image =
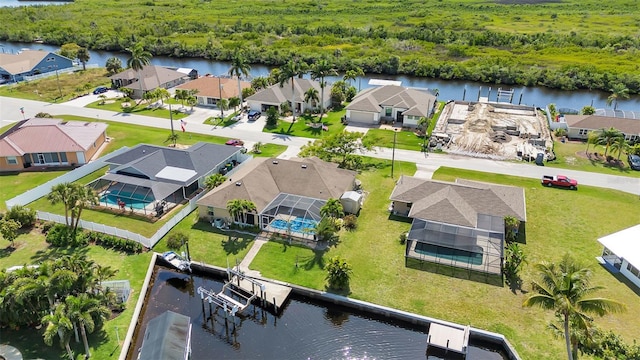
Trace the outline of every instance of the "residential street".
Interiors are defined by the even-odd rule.
[[[635,178],[536,166],[532,163],[522,163],[499,161],[444,154],[425,154],[420,152],[396,149],[395,160],[415,162],[418,166],[417,176],[429,177],[438,167],[442,166],[540,179],[543,174],[550,175],[560,173],[576,179],[580,184],[620,190],[640,196],[640,178]],[[170,129],[169,121],[158,118],[86,108],[82,107],[88,103],[99,100],[97,95],[90,95],[69,102],[57,104],[28,100],[0,97],[0,127],[24,118],[19,109],[23,106],[25,118],[33,117],[37,112],[45,112],[55,115],[67,114],[154,127]],[[295,156],[301,147],[313,139],[266,133],[262,133],[263,121],[248,123],[245,118],[234,125],[226,128],[215,128],[202,122],[209,117],[219,115],[219,111],[204,109],[195,107],[193,113],[183,120],[187,122],[186,131],[223,137],[242,139],[249,148],[254,142],[272,143],[289,146],[288,150],[280,156],[284,158]],[[381,148],[374,152],[366,153],[367,156],[385,159],[392,159],[392,148]],[[174,128],[180,130],[179,123],[174,123]]]

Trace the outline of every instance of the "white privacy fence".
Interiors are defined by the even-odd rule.
[[[85,230],[94,231],[130,240],[135,241],[148,248],[153,248],[157,242],[161,239],[176,225],[192,212],[197,206],[196,201],[206,194],[205,190],[190,200],[178,213],[169,220],[149,238],[133,232],[115,227],[83,220],[80,220],[79,226]],[[92,162],[84,165],[11,199],[6,201],[7,208],[9,209],[16,205],[25,205],[37,200],[47,195],[53,186],[62,183],[75,181],[105,166],[105,161],[128,150],[128,147],[124,147]],[[64,216],[40,211],[36,211],[37,218],[41,220],[54,222],[62,224],[66,224],[66,220]],[[227,176],[231,175],[237,171],[247,161],[253,157],[248,155],[240,164],[227,173]]]
[[[56,75],[56,70],[43,73],[30,76],[23,76],[23,79],[28,82],[40,79],[45,78],[51,77]],[[73,67],[58,69],[57,72],[59,74],[75,72],[83,69],[82,65],[73,65]],[[97,64],[86,64],[86,68],[97,68],[100,66]]]

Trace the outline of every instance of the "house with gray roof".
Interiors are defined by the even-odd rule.
[[[437,98],[430,91],[405,87],[394,85],[385,85],[366,89],[360,92],[346,108],[346,120],[351,124],[363,124],[367,125],[378,124],[382,121],[387,122],[394,122],[396,125],[406,127],[417,127],[418,122],[421,117],[430,117],[437,106]]]
[[[567,138],[574,139],[587,140],[589,132],[596,131],[603,129],[608,129],[612,127],[621,131],[624,135],[626,140],[631,142],[640,141],[640,119],[619,117],[595,115],[563,115],[567,126]]]
[[[296,113],[303,113],[304,111],[319,108],[320,104],[314,101],[305,102],[305,93],[311,88],[315,88],[318,92],[318,97],[320,100],[322,90],[318,81],[307,79],[294,78],[293,82],[295,90],[295,94],[294,105],[291,105],[292,87],[289,79],[282,86],[275,84],[265,89],[261,90],[246,98],[247,103],[251,110],[255,110],[264,112],[271,107],[276,107],[280,112],[280,107],[284,102],[289,103],[291,109],[295,109]],[[324,110],[331,106],[331,92],[332,86],[328,83],[324,89]]]
[[[0,77],[3,82],[16,82],[24,80],[24,76],[30,76],[52,72],[70,68],[73,68],[73,61],[70,59],[52,52],[40,50],[23,50],[16,54],[0,53]]]
[[[311,228],[321,220],[320,209],[329,198],[339,199],[344,193],[354,189],[356,172],[338,168],[336,164],[323,161],[317,158],[291,159],[287,160],[279,159],[256,158],[230,177],[228,182],[212,190],[197,201],[201,219],[214,223],[216,219],[229,223],[235,222],[258,226],[262,230],[273,232],[281,230],[290,230],[292,236],[313,238]],[[227,208],[228,202],[238,199],[251,201],[257,209],[241,217],[233,218]],[[287,229],[289,225],[294,229]]]
[[[17,122],[0,136],[0,172],[7,171],[22,171],[28,168],[42,168],[74,166],[84,164],[94,157],[105,142],[107,138],[106,132],[107,124],[97,122],[69,121],[47,118],[33,118]]]
[[[504,256],[505,229],[504,218],[509,215],[519,220],[522,227],[526,221],[526,209],[524,192],[522,188],[484,183],[459,179],[454,183],[422,179],[403,175],[398,181],[390,197],[392,202],[390,208],[393,215],[412,218],[412,225],[406,241],[405,258],[407,263],[416,261],[420,264],[425,262],[439,264],[495,275],[501,275]]]
[[[141,99],[146,92],[154,90],[158,88],[163,88],[168,89],[182,84],[190,80],[190,75],[179,71],[161,66],[149,65],[144,67],[140,72],[136,71],[130,68],[109,77],[114,88],[127,88],[133,91],[132,98]]]
[[[100,205],[108,207],[124,207],[145,212],[158,210],[159,203],[165,210],[192,197],[204,187],[204,181],[207,176],[216,173],[226,174],[251,157],[244,154],[241,148],[203,142],[199,142],[186,149],[143,144],[138,145],[123,153],[104,161],[109,165],[109,169],[105,175],[89,184],[100,196]]]

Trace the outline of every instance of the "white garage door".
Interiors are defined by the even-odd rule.
[[[352,122],[356,122],[373,124],[374,122],[374,113],[365,112],[353,111],[354,110],[350,111],[350,116],[349,121]]]

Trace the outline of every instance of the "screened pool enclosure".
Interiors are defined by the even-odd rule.
[[[308,239],[315,239],[315,228],[322,218],[320,214],[320,209],[325,205],[326,201],[292,194],[280,193],[276,198],[269,203],[261,213],[261,224],[263,229],[271,232]]]
[[[437,267],[441,265],[494,275],[502,275],[503,247],[504,237],[502,220],[497,217],[490,216],[482,221],[479,216],[478,223],[492,230],[477,229],[424,220],[414,219],[407,240],[405,255],[406,262],[416,262],[421,269],[427,263],[433,264]]]

